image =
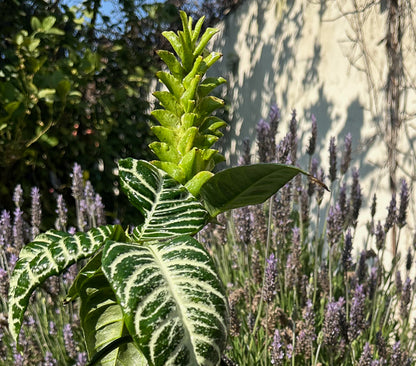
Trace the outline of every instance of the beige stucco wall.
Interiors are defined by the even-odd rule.
[[[266,118],[272,101],[276,101],[282,112],[280,137],[286,133],[292,109],[296,109],[300,126],[299,133],[305,151],[309,135],[312,112],[316,117],[318,125],[318,149],[322,166],[328,167],[328,146],[330,136],[336,136],[340,149],[347,133],[352,132],[354,165],[360,168],[364,205],[360,216],[361,242],[364,238],[365,226],[368,220],[372,194],[377,191],[378,199],[377,219],[384,220],[387,213],[387,207],[391,197],[388,184],[387,152],[383,138],[385,104],[383,91],[387,70],[385,37],[387,12],[378,5],[366,8],[361,12],[354,12],[352,0],[288,0],[283,13],[279,16],[276,0],[246,0],[219,25],[221,31],[213,48],[223,53],[223,60],[214,72],[228,78],[228,90],[223,94],[228,103],[231,128],[227,133],[225,143],[227,160],[235,166],[243,138],[247,137],[255,141],[255,127],[260,118]],[[415,40],[410,28],[406,28],[403,40],[407,81],[411,85],[403,99],[404,111],[407,119],[400,133],[399,146],[400,151],[398,177],[406,177],[409,183],[415,178],[415,153],[413,149],[416,139],[416,94],[411,82],[416,80],[416,52]],[[402,241],[410,243],[415,227],[415,200],[413,191],[408,228]],[[302,168],[307,168],[306,159],[300,161]],[[357,33],[360,23],[363,33]],[[364,46],[367,57],[362,56]]]

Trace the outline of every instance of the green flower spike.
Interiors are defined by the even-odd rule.
[[[224,78],[204,78],[207,71],[222,55],[217,52],[206,53],[205,47],[217,30],[210,27],[199,37],[204,18],[200,19],[192,28],[192,18],[181,12],[183,30],[176,33],[170,31],[162,33],[170,43],[177,56],[171,52],[163,50],[157,53],[168,67],[169,72],[159,71],[156,75],[168,90],[153,93],[164,109],[154,110],[152,114],[160,124],[152,127],[152,131],[160,141],[154,142],[149,145],[151,149],[160,160],[151,161],[153,165],[163,170],[179,182],[185,185],[189,192],[197,196],[202,185],[213,176],[212,170],[218,162],[224,161],[224,157],[211,147],[223,134],[218,130],[227,125],[224,121],[212,115],[215,110],[224,106],[224,101],[216,97],[209,95],[212,90],[226,82]]]

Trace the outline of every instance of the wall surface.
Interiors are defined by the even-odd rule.
[[[387,11],[378,2],[359,0],[355,2],[348,0],[288,0],[283,13],[278,13],[276,0],[246,0],[219,25],[220,31],[212,48],[223,52],[223,60],[213,73],[227,77],[228,85],[223,97],[228,101],[231,126],[224,142],[227,160],[236,165],[241,150],[242,140],[248,136],[254,143],[256,123],[262,118],[266,119],[271,102],[276,102],[281,110],[280,138],[286,134],[292,111],[296,108],[299,124],[299,137],[305,152],[310,132],[312,114],[316,116],[318,127],[318,152],[322,166],[328,168],[328,146],[330,137],[334,135],[341,150],[346,133],[352,133],[354,166],[359,167],[364,201],[359,223],[363,239],[373,193],[377,191],[378,201],[377,219],[384,221],[391,196],[389,188],[386,145],[384,136],[386,108],[385,88],[388,68],[385,42]],[[402,41],[404,58],[405,90],[402,99],[402,112],[403,124],[399,134],[398,155],[399,165],[398,178],[405,177],[409,183],[415,180],[416,102],[415,86],[416,76],[416,45],[414,29],[406,25]],[[406,242],[410,243],[415,227],[415,200],[413,191],[412,196]],[[307,159],[300,159],[301,168],[307,168]]]

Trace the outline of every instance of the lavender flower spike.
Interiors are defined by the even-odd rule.
[[[306,153],[311,156],[315,153],[317,136],[317,123],[316,118],[314,114],[312,114],[311,118],[312,122],[311,137],[310,136],[308,147]]]
[[[13,202],[14,202],[16,207],[21,207],[21,206],[23,203],[23,192],[22,188],[20,184],[18,184],[15,188],[13,196]]]
[[[364,346],[364,347],[363,351],[359,360],[358,366],[371,366],[372,364],[373,359],[371,354],[371,350],[370,346],[368,342],[366,342]]]
[[[349,341],[352,341],[358,337],[362,332],[365,328],[366,324],[365,313],[365,295],[363,285],[357,285],[352,300],[350,317],[350,321],[348,331],[348,337]]]
[[[40,232],[39,227],[41,223],[41,219],[42,213],[40,201],[40,193],[38,188],[37,187],[33,187],[31,191],[31,196],[32,200],[31,205],[31,233],[32,241]]]
[[[78,353],[76,348],[76,344],[73,337],[73,333],[72,329],[71,324],[65,324],[64,327],[63,331],[64,337],[64,341],[65,349],[71,359],[75,359]]]
[[[265,279],[264,283],[263,292],[264,299],[267,303],[271,303],[276,295],[277,275],[277,260],[272,252],[267,261],[265,273]]]
[[[258,149],[259,161],[263,163],[268,162],[269,162],[270,154],[270,126],[267,122],[262,119],[258,122],[256,129],[257,133],[257,145]]]
[[[356,227],[360,208],[361,208],[362,200],[362,196],[361,189],[359,181],[359,172],[357,168],[354,168],[352,173],[353,179],[353,181],[351,189],[351,197],[352,207],[351,218],[351,222],[354,227]]]
[[[279,330],[277,329],[276,329],[273,337],[273,341],[271,347],[271,364],[277,366],[283,366],[284,356],[283,346]]]
[[[342,262],[345,273],[346,272],[351,269],[352,265],[352,258],[351,254],[352,250],[352,238],[351,231],[349,228],[348,231],[346,235],[345,235],[343,252],[342,255]]]
[[[376,226],[375,230],[376,246],[378,250],[381,250],[384,246],[385,242],[386,234],[382,226],[380,221],[378,221],[378,223]]]
[[[297,136],[298,126],[296,116],[296,110],[292,110],[292,118],[289,125],[290,137],[290,157],[291,161],[290,163],[295,166],[297,159]]]
[[[397,218],[396,197],[394,193],[393,193],[388,209],[388,214],[385,222],[384,229],[386,233],[392,228],[395,223],[397,219]]]
[[[336,174],[337,176],[337,156],[336,158],[337,150],[335,141],[335,137],[331,137],[330,139],[329,154],[329,177],[331,182],[333,182],[337,179]]]
[[[336,347],[339,341],[339,337],[343,330],[342,328],[344,320],[345,315],[344,308],[345,301],[342,297],[336,302],[332,301],[327,304],[323,326],[323,343],[328,346],[332,347]]]
[[[55,211],[58,216],[55,222],[55,228],[58,230],[66,231],[67,219],[68,219],[67,215],[68,211],[66,205],[66,204],[62,195],[58,195],[57,200],[57,207]]]
[[[79,201],[82,199],[83,195],[83,175],[81,167],[79,164],[75,163],[73,169],[73,171],[71,175],[72,179],[72,196],[76,199],[74,200]]]
[[[329,209],[327,220],[327,232],[328,242],[330,246],[331,247],[335,245],[339,240],[342,234],[342,229],[341,214],[339,204],[337,203],[335,207],[331,206]]]
[[[400,203],[397,218],[397,223],[399,227],[400,228],[405,227],[406,223],[407,210],[409,202],[409,189],[407,183],[404,179],[401,179]]]

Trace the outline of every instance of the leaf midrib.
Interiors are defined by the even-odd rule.
[[[193,347],[187,347],[190,353],[192,360],[191,364],[198,365],[197,357],[194,351],[196,349],[191,337],[190,333],[190,328],[193,328],[189,324],[188,319],[184,315],[186,312],[181,302],[179,297],[174,290],[175,284],[171,280],[169,275],[169,271],[166,267],[158,251],[154,250],[151,246],[147,247],[154,257],[154,259],[163,277],[167,283],[167,287],[169,292],[174,300],[176,305],[176,312],[181,321],[181,324],[183,324],[184,331],[186,339],[186,344],[190,343]]]

